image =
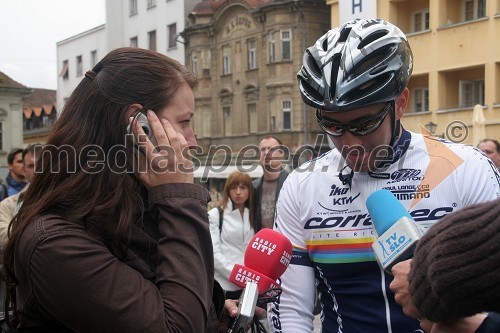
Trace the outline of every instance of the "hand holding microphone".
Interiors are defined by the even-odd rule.
[[[382,268],[389,273],[394,265],[400,262],[411,258],[417,243],[421,236],[421,232],[416,226],[414,221],[407,211],[389,190],[378,190],[371,194],[367,199],[366,204],[376,231],[377,235],[372,245],[372,247],[376,255],[377,260]]]
[[[239,300],[239,313],[228,331],[230,333],[243,333],[247,331],[250,326],[254,321],[254,312],[259,300],[265,300],[269,301],[280,294],[281,290],[276,280],[282,275],[287,268],[290,262],[292,253],[292,245],[289,239],[281,233],[271,229],[265,228],[260,231],[252,238],[247,246],[244,257],[244,265],[235,264],[233,269],[229,277],[229,281],[244,289]]]

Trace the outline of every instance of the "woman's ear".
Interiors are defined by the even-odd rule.
[[[142,105],[138,104],[131,104],[127,109],[125,113],[125,122],[128,126],[129,120],[129,118],[133,116],[135,113],[143,108]]]

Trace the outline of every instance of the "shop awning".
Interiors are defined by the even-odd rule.
[[[238,170],[249,174],[251,178],[258,178],[263,175],[263,171],[260,165],[254,164],[256,165],[241,165],[237,166],[233,165],[217,166],[199,166],[195,167],[194,178],[200,178],[204,179],[213,178],[226,179],[233,171]]]

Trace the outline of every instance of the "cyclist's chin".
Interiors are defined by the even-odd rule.
[[[368,154],[362,154],[358,155],[348,154],[348,155],[344,157],[349,168],[350,168],[356,172],[370,171],[369,170],[369,158]]]

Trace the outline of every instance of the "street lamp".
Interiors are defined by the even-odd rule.
[[[436,124],[431,121],[432,122],[430,122],[426,124],[425,125],[426,130],[433,135],[434,135],[437,127],[437,124]]]

